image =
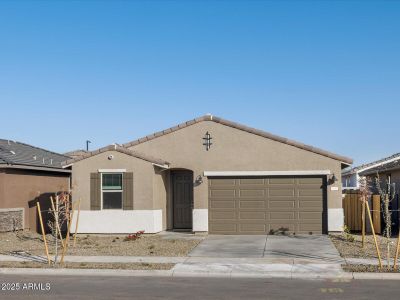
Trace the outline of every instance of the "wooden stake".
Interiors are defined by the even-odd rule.
[[[72,223],[74,211],[74,206],[72,206],[72,212],[70,214],[69,221],[68,225],[66,238],[65,241],[65,245],[63,249],[62,256],[60,262],[60,264],[63,264],[64,260],[64,257],[67,251],[69,242],[70,228]]]
[[[399,231],[397,245],[396,252],[394,262],[394,269],[397,269],[397,264],[399,252],[400,244],[400,228]]]
[[[362,213],[361,217],[362,225],[362,248],[366,247],[365,246],[365,233],[366,229],[365,226],[366,228],[365,219],[365,197],[363,197],[362,200]]]
[[[51,260],[50,259],[48,247],[46,238],[46,234],[45,234],[43,222],[41,212],[40,204],[41,203],[37,202],[37,207],[39,218],[40,223],[41,227],[42,234],[45,245],[45,250],[49,265],[51,264]]]
[[[367,211],[369,218],[372,232],[374,239],[376,249],[379,261],[379,267],[382,268],[382,262],[379,248],[376,237],[372,219],[370,209],[370,208],[367,200],[365,203],[366,205]]]
[[[73,246],[75,249],[76,243],[76,238],[78,230],[79,219],[80,213],[80,207],[81,199],[79,199],[78,204],[78,209],[77,220],[76,222],[74,235],[73,242]]]
[[[62,246],[64,249],[64,243],[60,227],[59,226],[59,222],[56,222],[57,229],[58,231]],[[57,213],[55,207],[54,202],[52,196],[50,197],[51,201],[52,209],[55,215]]]

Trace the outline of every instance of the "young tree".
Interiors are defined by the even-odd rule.
[[[54,250],[55,255],[54,262],[55,266],[58,262],[58,255],[60,246],[59,241],[60,240],[63,250],[65,246],[63,241],[62,232],[63,226],[68,222],[69,218],[70,205],[69,198],[69,193],[60,193],[50,198],[52,207],[50,211],[51,217],[47,224],[50,229],[54,242],[55,252]]]
[[[383,217],[385,224],[385,228],[383,234],[386,239],[387,261],[387,265],[390,269],[390,252],[392,229],[392,212],[390,209],[390,203],[395,199],[396,191],[395,184],[390,182],[388,179],[382,180],[378,172],[375,178],[375,185],[378,192],[380,196],[382,209]]]

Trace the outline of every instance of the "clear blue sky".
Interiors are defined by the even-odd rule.
[[[400,151],[400,2],[370,1],[311,1],[159,1],[0,1],[0,137],[13,139],[61,152],[84,147],[86,139],[91,139],[93,149],[115,142],[124,143],[209,112],[219,116],[354,158],[357,164]]]

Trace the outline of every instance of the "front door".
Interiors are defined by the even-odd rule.
[[[172,186],[173,208],[173,225],[174,229],[192,229],[192,219],[193,197],[193,173],[190,171],[172,171]]]

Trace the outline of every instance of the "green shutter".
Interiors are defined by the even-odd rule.
[[[126,210],[133,210],[133,173],[124,173],[123,176],[123,209]]]
[[[90,209],[93,210],[100,210],[101,208],[101,182],[100,178],[101,174],[99,173],[91,173],[90,176]]]

